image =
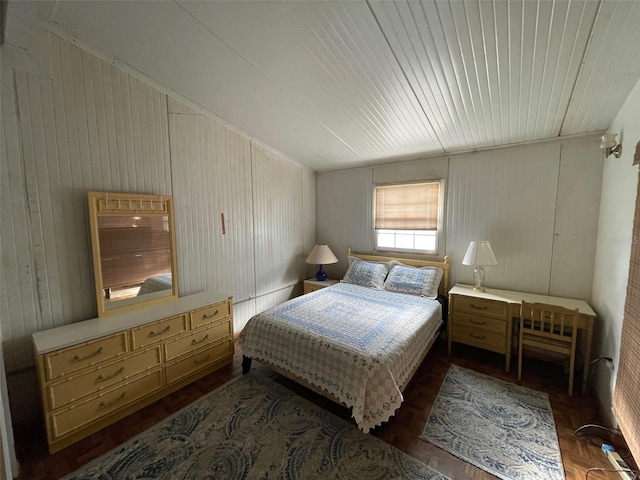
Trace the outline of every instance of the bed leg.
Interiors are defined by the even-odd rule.
[[[243,374],[245,374],[249,372],[251,366],[252,360],[252,359],[248,357],[243,355],[242,366],[242,370]]]

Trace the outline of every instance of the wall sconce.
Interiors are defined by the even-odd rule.
[[[617,143],[615,139],[617,134],[611,134],[607,133],[602,136],[601,139],[600,147],[602,150],[604,158],[606,158],[610,155],[613,154],[616,158],[620,158],[622,148],[621,144]]]

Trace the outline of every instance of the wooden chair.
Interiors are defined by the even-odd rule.
[[[578,309],[572,310],[552,305],[537,303],[528,303],[523,301],[521,305],[519,328],[518,367],[518,380],[521,380],[523,347],[528,346],[564,354],[569,356],[569,395],[571,396],[573,392],[575,359],[577,332]]]

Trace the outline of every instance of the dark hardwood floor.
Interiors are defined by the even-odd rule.
[[[438,340],[405,391],[405,403],[388,423],[371,433],[453,479],[494,479],[495,477],[420,439],[421,432],[448,368],[451,363],[515,383],[517,365],[512,362],[512,373],[504,372],[504,356],[461,345],[455,345],[451,356],[446,355],[446,341]],[[236,354],[233,363],[81,441],[53,455],[47,453],[45,435],[42,425],[15,426],[16,448],[21,469],[20,480],[58,479],[101,455],[233,378],[241,374],[241,351],[236,344]],[[562,367],[535,359],[527,359],[523,372],[523,385],[549,394],[554,414],[567,480],[583,480],[587,469],[594,467],[610,468],[609,464],[598,446],[574,435],[576,429],[585,424],[598,423],[597,406],[592,394],[582,394],[577,386],[572,397],[567,395],[566,380]],[[340,416],[349,419],[350,415],[347,409],[335,404],[254,362],[254,368],[262,369],[282,384]],[[614,473],[595,473],[589,475],[589,480],[621,478]]]

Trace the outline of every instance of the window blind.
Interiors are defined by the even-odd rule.
[[[625,309],[621,337],[620,355],[612,401],[613,412],[630,450],[636,462],[640,462],[640,436],[638,436],[638,426],[640,426],[640,411],[638,404],[640,397],[640,238],[640,183],[639,181],[636,202],[634,222],[632,237],[632,243]]]
[[[379,186],[375,187],[375,229],[412,230],[437,230],[438,220],[440,182]]]

